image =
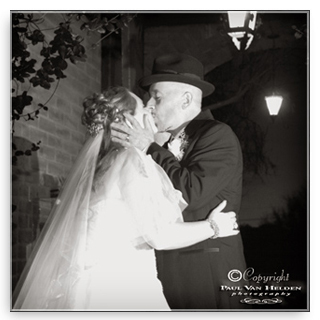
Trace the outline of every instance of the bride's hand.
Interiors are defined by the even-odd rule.
[[[236,223],[236,216],[235,212],[232,211],[228,212],[222,212],[222,211],[225,207],[228,201],[224,200],[214,209],[211,212],[207,220],[209,223],[213,224],[213,228],[215,228],[219,229],[215,232],[218,232],[218,237],[226,237],[236,235],[239,233],[237,221]]]

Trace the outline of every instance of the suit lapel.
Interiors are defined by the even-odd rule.
[[[189,148],[192,142],[196,136],[196,134],[199,130],[199,121],[208,120],[212,120],[214,119],[210,111],[211,110],[206,110],[201,112],[186,126],[185,131],[186,135],[188,136],[188,140],[190,143],[188,147],[187,147],[185,151]],[[171,138],[172,137],[170,137],[167,142],[164,143],[163,148],[167,149],[168,151],[168,144]]]

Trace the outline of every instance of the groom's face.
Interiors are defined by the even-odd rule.
[[[182,97],[181,84],[174,82],[159,82],[152,84],[149,91],[150,97],[147,103],[147,107],[154,108],[154,114],[155,123],[160,133],[166,131],[170,132],[175,130],[183,123],[182,112]]]

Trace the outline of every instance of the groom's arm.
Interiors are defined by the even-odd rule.
[[[193,210],[203,206],[206,200],[216,196],[227,186],[242,162],[242,157],[240,147],[237,139],[230,127],[222,123],[209,121],[205,127],[199,128],[202,131],[192,149],[181,162],[177,161],[171,152],[155,143],[151,144],[147,151],[158,164],[165,170],[172,182],[175,188],[181,191],[185,200],[189,204],[188,209]]]

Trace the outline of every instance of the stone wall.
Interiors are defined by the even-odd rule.
[[[38,103],[44,104],[53,95],[48,104],[48,111],[41,110],[39,118],[32,121],[26,121],[21,119],[15,123],[13,141],[21,151],[30,148],[31,144],[41,141],[39,150],[30,156],[19,156],[17,166],[12,166],[12,204],[17,207],[12,214],[12,283],[13,289],[24,266],[33,244],[47,218],[57,193],[74,162],[77,155],[85,140],[85,129],[81,123],[82,100],[90,94],[101,90],[101,48],[91,49],[91,45],[99,39],[97,34],[87,37],[85,32],[80,30],[78,22],[76,25],[72,24],[72,32],[85,38],[82,44],[86,50],[87,60],[75,65],[68,61],[68,67],[64,72],[67,77],[61,80],[56,89],[57,80],[51,84],[50,90],[46,90],[40,87],[30,88],[29,94],[33,96],[35,104],[26,108],[25,113],[29,112],[35,109]],[[43,16],[44,21],[40,26],[43,31],[48,42],[54,37],[54,30],[63,20],[63,13],[48,13]],[[29,44],[28,49],[38,62],[43,60],[39,55],[42,45],[41,43],[35,46]],[[37,13],[38,18],[44,14]]]

